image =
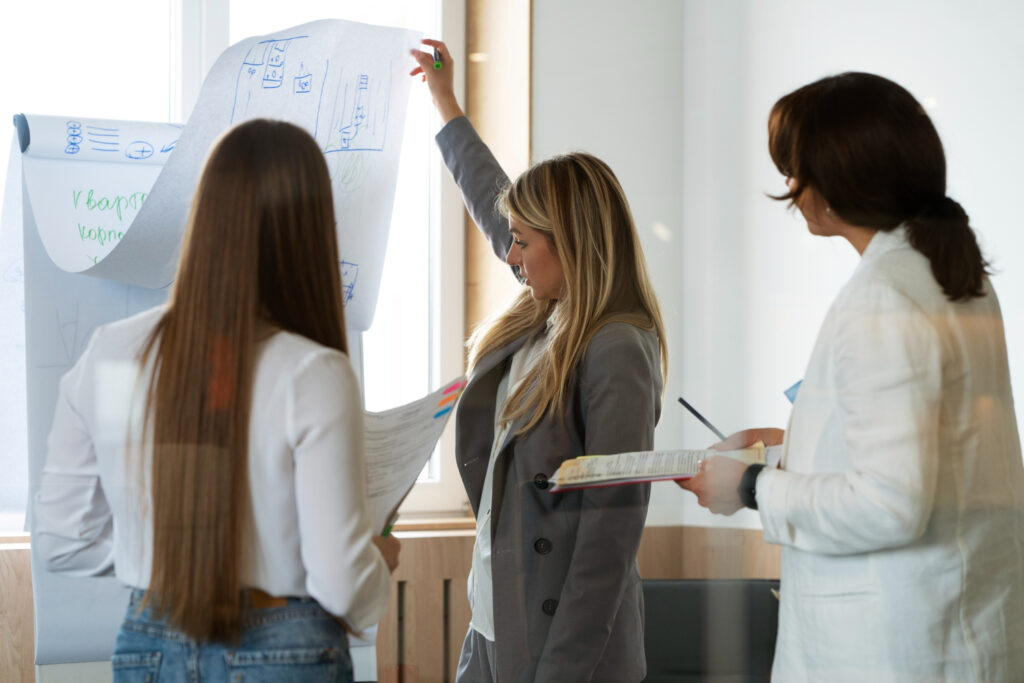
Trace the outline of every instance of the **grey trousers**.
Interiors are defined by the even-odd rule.
[[[470,626],[464,641],[456,674],[456,683],[494,683],[496,676],[494,653],[494,644]]]

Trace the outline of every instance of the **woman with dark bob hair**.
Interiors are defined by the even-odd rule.
[[[909,92],[890,80],[866,73],[847,73],[813,82],[779,99],[769,117],[769,150],[789,189],[778,198],[798,207],[813,234],[846,238],[862,258],[827,314],[794,405],[788,430],[752,429],[734,434],[719,447],[742,447],[759,440],[784,446],[780,469],[751,468],[719,455],[704,462],[704,472],[685,484],[713,512],[730,514],[745,505],[759,511],[766,541],[782,545],[780,620],[773,681],[1019,681],[1024,667],[1024,470],[1009,378],[1003,321],[979,246],[962,207],[947,195],[943,147],[929,117]]]

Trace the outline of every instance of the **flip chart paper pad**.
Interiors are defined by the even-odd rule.
[[[26,411],[24,297],[24,267],[22,237],[22,226],[20,157],[16,134],[13,140],[7,165],[7,180],[0,217],[0,375],[3,379],[4,389],[0,394],[0,434],[4,434],[4,448],[7,453],[17,454],[7,466],[0,484],[0,511],[24,510],[27,502],[27,462],[19,455],[27,452],[26,433],[27,416]]]
[[[22,172],[43,245],[54,264],[66,272],[96,274],[93,269],[111,253],[133,224],[181,133],[182,127],[177,125],[79,118],[27,115],[18,123],[22,153]],[[153,266],[153,259],[146,255],[162,258],[174,254],[181,234],[178,230],[162,245],[148,244],[131,267],[135,271],[111,279],[131,283]]]
[[[56,404],[60,379],[69,370],[85,348],[95,328],[159,304],[166,298],[166,290],[154,290],[64,271],[56,266],[45,250],[33,216],[33,210],[26,192],[23,200],[25,373],[26,380],[29,501],[37,488],[46,453],[46,443]],[[33,543],[32,586],[34,595],[36,664],[96,661],[109,659],[117,630],[124,616],[128,590],[114,577],[80,579],[45,571],[37,547]]]
[[[337,21],[323,21],[243,42],[224,53],[208,77],[186,128],[74,118],[25,117],[18,130],[23,174],[13,174],[23,198],[25,348],[30,492],[37,487],[60,378],[78,358],[96,327],[162,303],[174,272],[189,207],[202,164],[213,141],[234,123],[258,116],[288,118],[308,128],[323,149],[333,177],[343,268],[349,329],[365,330],[371,321],[391,210],[407,92],[408,49],[417,43],[416,33]],[[75,579],[43,571],[34,557],[33,572],[37,664],[109,659],[128,593],[114,577]],[[117,240],[83,239],[77,223],[108,230],[128,224]],[[117,152],[104,152],[113,138],[98,136],[101,128],[117,128]],[[138,191],[147,193],[141,208],[126,199]],[[70,271],[55,265],[66,253]],[[96,149],[83,149],[91,131]],[[298,106],[308,94],[318,105]],[[68,154],[67,145],[79,145],[77,153]],[[89,188],[93,190],[93,209],[89,209]],[[75,206],[73,190],[83,190]],[[313,79],[295,78],[308,71]],[[72,243],[54,247],[54,240]]]
[[[25,179],[46,251],[61,269],[150,288],[164,288],[172,282],[190,205],[205,158],[216,139],[234,124],[261,117],[291,121],[314,136],[327,161],[333,187],[347,325],[356,331],[369,329],[375,308],[390,223],[409,86],[410,50],[418,45],[419,32],[334,20],[324,20],[241,41],[224,51],[207,76],[186,127],[59,117],[25,116],[26,132],[22,137]]]
[[[459,378],[421,399],[397,408],[377,413],[367,412],[364,417],[365,443],[369,505],[375,530],[379,533],[383,532],[422,471],[434,449],[465,385],[465,378]]]

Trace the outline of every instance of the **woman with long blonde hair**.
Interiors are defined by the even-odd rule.
[[[572,153],[536,164],[511,183],[459,107],[452,90],[452,60],[442,41],[424,40],[439,52],[444,68],[433,70],[433,58],[417,50],[413,54],[445,123],[436,140],[473,217],[496,254],[511,266],[525,287],[510,306],[482,324],[470,339],[469,380],[457,410],[456,458],[478,523],[469,587],[472,617],[458,668],[458,681],[641,681],[646,672],[643,642],[643,604],[636,558],[650,494],[649,484],[551,494],[546,479],[564,460],[585,454],[603,454],[652,449],[667,361],[663,325],[626,197],[610,167],[590,154]]]
[[[98,329],[79,361],[62,380],[45,468],[35,503],[35,535],[50,570],[88,576],[112,571],[134,591],[113,655],[114,680],[224,680],[259,674],[267,679],[351,681],[346,628],[358,630],[378,622],[387,604],[390,570],[397,564],[398,541],[373,537],[366,503],[360,394],[347,354],[330,178],[321,152],[309,133],[288,123],[257,119],[226,132],[211,151],[195,194],[178,272],[168,304]]]

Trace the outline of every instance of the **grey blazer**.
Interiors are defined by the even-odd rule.
[[[649,485],[622,486],[555,494],[549,493],[547,479],[564,460],[584,454],[603,454],[652,449],[655,426],[659,417],[662,382],[657,334],[625,323],[611,323],[600,329],[593,337],[572,379],[564,420],[547,418],[525,434],[516,436],[522,422],[514,423],[497,453],[492,496],[492,564],[495,630],[495,663],[498,682],[542,681],[556,683],[595,681],[622,683],[642,680],[646,673],[643,639],[644,610],[636,558],[650,495]],[[456,460],[475,514],[478,508],[493,441],[496,389],[514,353],[525,343],[526,335],[479,359],[460,400],[456,416]],[[511,242],[506,220],[495,210],[495,198],[508,179],[466,118],[450,121],[436,137],[444,159],[462,191],[466,205],[498,257],[503,259]]]

